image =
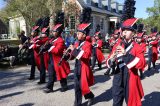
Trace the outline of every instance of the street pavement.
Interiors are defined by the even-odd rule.
[[[16,66],[12,69],[0,69],[0,106],[73,106],[74,100],[74,87],[73,76],[73,72],[69,75],[68,80],[69,90],[65,92],[64,93],[60,92],[60,85],[59,81],[55,83],[54,90],[54,92],[49,94],[45,94],[43,91],[44,87],[45,89],[46,84],[42,85],[38,85],[37,83],[39,80],[39,73],[36,69],[36,79],[32,81],[26,80],[29,76],[30,72],[30,66],[25,65],[23,66]],[[91,89],[95,95],[94,103],[93,106],[112,106],[112,91],[111,89],[113,76],[109,77],[110,76],[104,76],[104,72],[106,71],[105,66],[105,64],[103,64],[103,69],[101,70],[97,70],[98,67],[95,68],[94,75],[95,79],[95,83],[91,88]],[[145,95],[143,99],[142,100],[143,106],[160,106],[160,73],[158,73],[158,71],[151,70],[149,71],[145,71],[144,73],[145,77],[142,81],[142,83],[144,90]],[[71,69],[72,71],[74,68],[74,61],[70,61]],[[159,64],[160,62],[158,59],[156,66],[157,70],[160,68]],[[83,105],[85,106],[87,102],[83,97]],[[124,106],[126,106],[125,104],[124,102]],[[105,56],[106,57],[107,53]]]

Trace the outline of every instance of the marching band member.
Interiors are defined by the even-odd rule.
[[[36,57],[35,59],[36,56],[35,55],[37,54],[33,53],[37,51],[33,51],[35,50],[31,47],[29,47],[29,51],[30,57],[31,66],[30,77],[27,79],[31,80],[35,79],[35,72],[36,62],[35,64],[36,61]],[[39,29],[38,31],[39,26],[34,26],[32,29],[32,31],[30,39],[30,44],[34,43],[33,42],[33,39],[38,36]]]
[[[83,11],[81,19],[81,24],[79,24],[77,30],[78,30],[77,34],[78,42],[73,46],[74,45],[70,45],[71,53],[71,58],[69,59],[76,59],[75,66],[74,74],[75,92],[75,99],[74,106],[81,106],[82,104],[82,95],[86,98],[84,99],[88,99],[88,104],[86,105],[90,106],[91,105],[93,101],[94,95],[91,91],[89,87],[93,85],[94,83],[94,79],[93,74],[90,67],[90,63],[92,48],[92,46],[90,42],[86,41],[86,36],[90,35],[89,34],[89,28],[90,24],[89,22],[91,13],[91,9],[89,8],[85,8]]]
[[[143,24],[140,24],[138,25],[138,31],[137,31],[138,32],[136,37],[136,42],[139,45],[142,51],[143,55],[140,56],[144,56],[142,57],[144,60],[143,61],[144,61],[144,63],[146,63],[145,56],[144,55],[145,55],[145,52],[146,52],[146,44],[145,41],[143,39],[144,32],[142,31],[143,30]],[[144,64],[144,66],[141,69],[139,69],[139,72],[140,72],[140,77],[141,79],[143,78],[143,72],[146,65],[146,64]],[[140,58],[141,58],[141,57]]]
[[[51,39],[50,42],[51,46],[48,51],[49,53],[49,64],[48,68],[49,80],[47,84],[47,89],[43,91],[45,91],[47,93],[53,92],[53,89],[54,83],[56,80],[60,81],[61,87],[61,92],[66,92],[64,91],[68,90],[67,81],[67,77],[70,72],[70,68],[69,63],[63,60],[62,59],[61,65],[58,65],[58,63],[61,59],[63,54],[63,52],[66,47],[63,39],[61,35],[63,31],[63,21],[64,13],[58,13],[57,16],[55,24],[55,26],[53,26],[52,31],[54,38],[55,39]]]
[[[115,50],[115,46],[116,48],[122,41],[120,37],[120,29],[116,29],[114,32],[112,42],[111,41],[110,46],[113,47],[111,48]],[[107,71],[103,74],[106,75],[113,75],[115,71],[115,67],[114,69],[115,65],[113,62],[113,65],[111,67],[107,67]],[[107,64],[107,66],[108,66],[108,65]]]
[[[46,71],[48,68],[48,58],[49,60],[48,52],[44,51],[42,51],[43,49],[43,47],[45,44],[49,39],[48,37],[49,31],[48,27],[49,23],[49,17],[45,17],[43,20],[42,26],[41,35],[36,38],[38,39],[35,39],[35,44],[33,45],[33,49],[39,53],[37,54],[39,58],[38,57],[39,61],[36,63],[40,64],[37,66],[39,67],[40,75],[40,82],[39,80],[38,84],[44,84],[46,79]]]
[[[92,56],[93,56],[92,63],[92,69],[93,71],[96,63],[96,59],[98,62],[98,66],[100,71],[102,69],[101,65],[102,65],[103,60],[105,60],[105,58],[103,54],[101,48],[102,50],[103,42],[100,38],[101,34],[100,33],[100,27],[101,26],[97,25],[96,33],[95,33],[93,42],[92,43],[93,47],[92,51],[93,49]]]
[[[122,36],[124,37],[122,41],[117,47],[113,47],[112,51],[108,58],[107,62],[108,68],[112,62],[116,62],[116,71],[114,75],[112,88],[113,100],[113,106],[122,106],[124,98],[125,98],[127,106],[140,106],[142,105],[141,100],[144,94],[140,79],[138,75],[138,69],[141,69],[144,64],[143,54],[139,45],[133,42],[132,39],[135,33],[136,29],[136,23],[138,19],[134,18],[132,18],[124,21],[122,25]],[[115,44],[114,46],[116,46]]]
[[[151,64],[152,62],[154,70],[156,70],[155,64],[157,59],[158,59],[158,50],[157,49],[158,45],[158,41],[156,37],[156,35],[159,33],[154,29],[152,32],[151,36],[150,34],[149,44],[149,48],[148,57],[149,55],[148,59],[149,57],[148,64],[148,70],[150,70]]]
[[[38,51],[34,49],[33,48],[34,45],[37,45],[35,44],[37,39],[38,39],[40,27],[41,26],[43,21],[41,20],[43,19],[39,18],[36,23],[34,27],[32,29],[31,35],[29,41],[30,41],[29,44],[29,49],[30,59],[29,59],[31,63],[31,66],[30,77],[27,79],[31,80],[35,79],[35,69],[37,65],[38,69],[41,69],[39,68],[40,66],[40,58],[38,54]]]

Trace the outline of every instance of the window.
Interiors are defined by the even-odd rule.
[[[91,17],[90,21],[91,25],[90,28],[93,29],[93,17]]]
[[[5,30],[3,28],[2,30],[2,34],[5,34]]]
[[[91,4],[91,0],[87,0],[87,4]]]
[[[102,17],[100,24],[101,24],[101,28],[103,31],[104,23],[104,19]]]
[[[101,7],[102,7],[102,0],[99,0],[98,6]]]
[[[75,16],[70,16],[70,29],[75,29]]]
[[[68,0],[64,0],[65,3],[69,1]]]

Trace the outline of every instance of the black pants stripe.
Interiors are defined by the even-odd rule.
[[[47,88],[53,90],[54,83],[57,79],[56,74],[56,72],[54,68],[54,64],[52,59],[52,55],[50,53],[50,56],[48,68],[48,72],[49,76],[48,75],[49,79],[47,84]],[[61,88],[66,88],[67,86],[67,80],[68,79],[64,78],[60,80]]]
[[[45,66],[43,54],[40,54],[40,82],[45,82],[46,75],[46,71]]]
[[[92,63],[92,69],[94,69],[96,62],[97,61],[99,60],[97,60],[96,49],[97,48],[93,48],[92,53],[93,51],[92,58],[93,56]],[[101,68],[101,63],[98,62],[98,64],[98,67]]]
[[[128,102],[128,98],[129,84],[129,75],[126,67],[124,67],[120,70],[121,69],[117,69],[113,79],[112,93],[113,95],[113,106],[121,106],[123,105],[123,101],[125,98],[126,103]]]
[[[30,78],[35,78],[35,67],[36,67],[34,55],[33,49],[30,53],[31,53],[31,59],[30,57],[31,61],[31,67]]]

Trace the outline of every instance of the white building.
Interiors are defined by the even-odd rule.
[[[9,38],[13,39],[17,39],[19,37],[17,36],[22,30],[26,32],[26,24],[24,18],[21,16],[16,16],[14,17],[9,17]],[[26,36],[26,33],[25,34]]]
[[[106,33],[110,33],[113,32],[114,29],[117,22],[118,23],[120,21],[121,13],[122,13],[123,5],[118,3],[113,0],[66,0],[69,2],[74,2],[72,1],[76,2],[76,3],[79,7],[82,13],[83,8],[87,7],[91,7],[92,10],[91,19],[92,26],[91,27],[90,35],[94,35],[96,28],[97,25],[99,24],[101,27],[101,33],[104,35],[106,35]],[[71,22],[76,20],[76,17],[74,20],[74,16],[69,17],[71,18],[69,24],[73,24],[73,25],[69,25],[72,26],[74,25],[76,27],[76,24],[73,22]]]

